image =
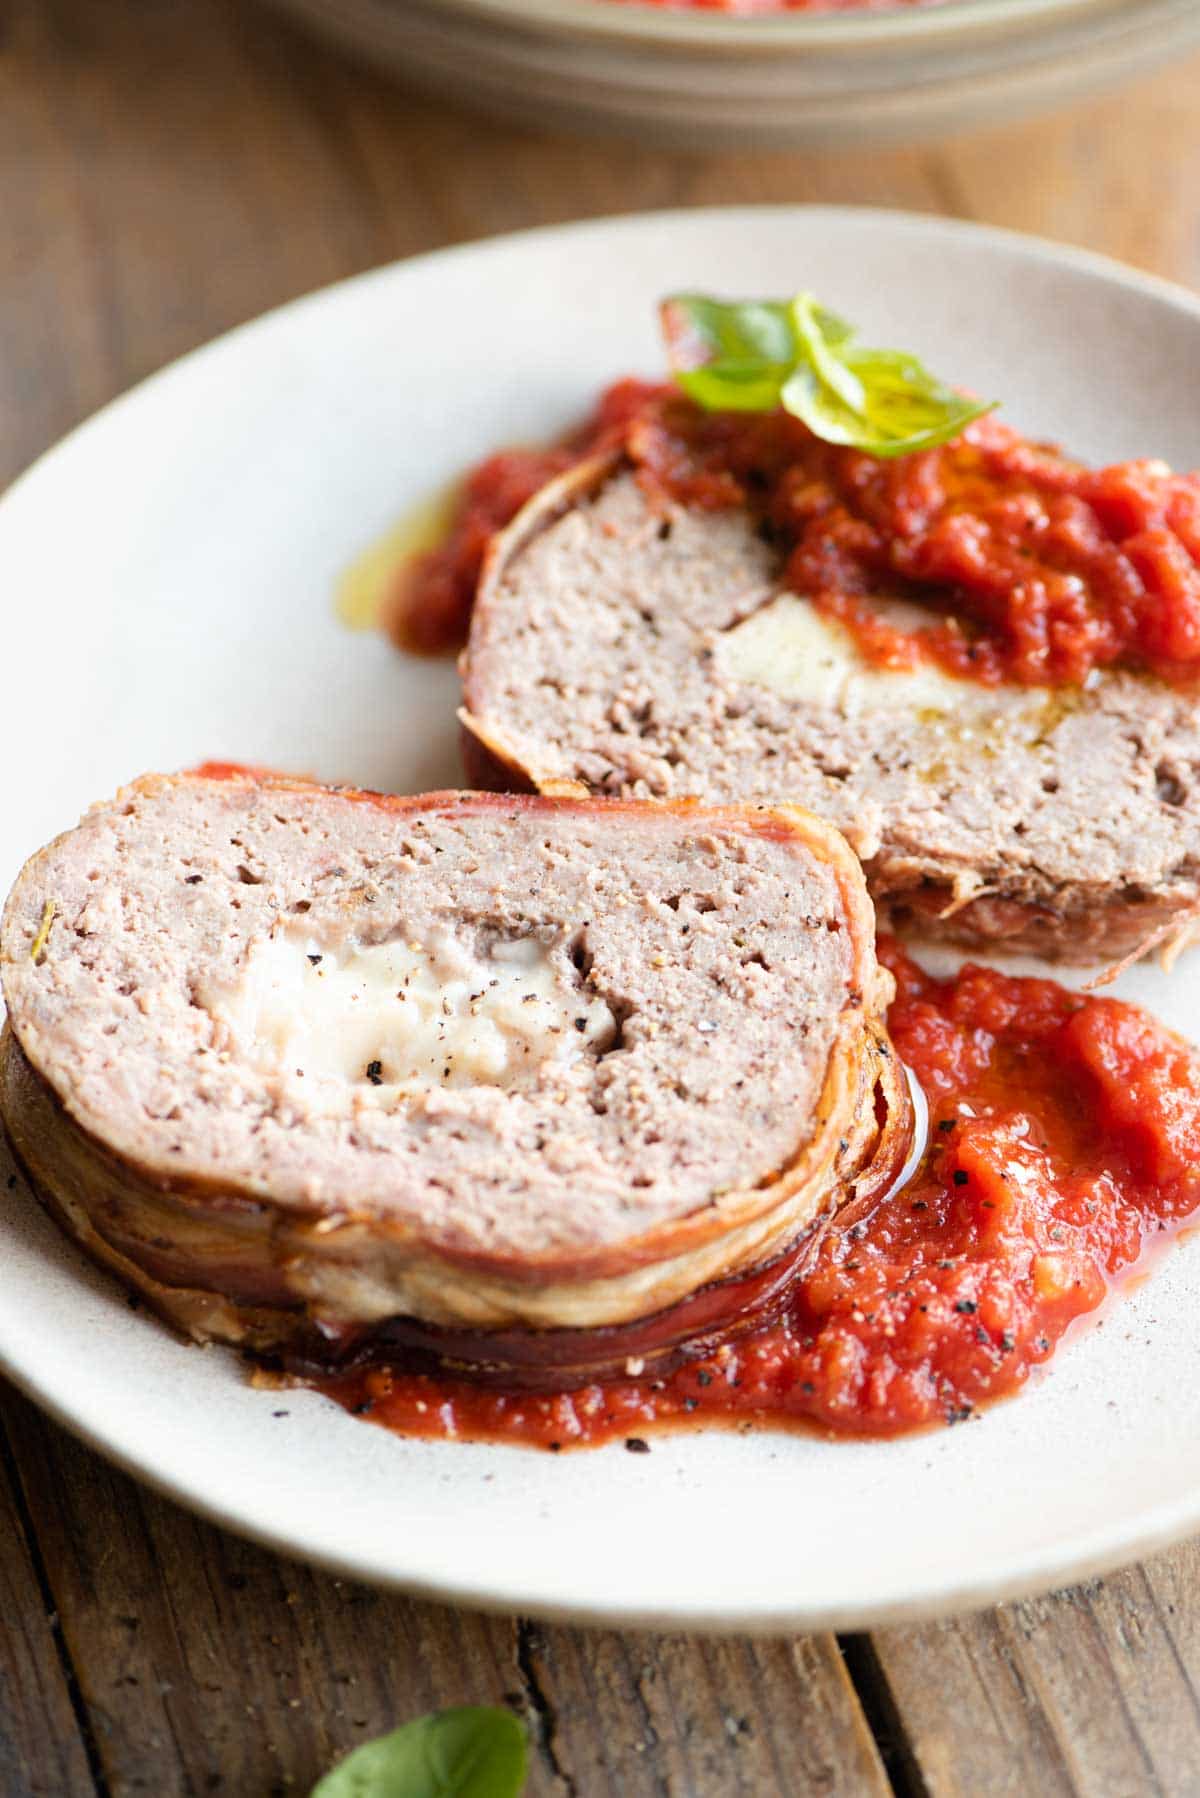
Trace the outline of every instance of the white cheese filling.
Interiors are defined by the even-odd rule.
[[[235,983],[197,994],[238,1058],[266,1073],[357,1088],[386,1104],[410,1089],[523,1084],[543,1063],[569,1064],[614,1040],[617,1022],[606,1002],[579,991],[570,962],[534,936],[496,942],[481,954],[447,932],[426,943],[339,944],[337,950],[299,936],[280,932],[252,944]]]
[[[904,711],[928,724],[944,718],[960,728],[984,727],[1001,718],[1037,737],[1056,706],[1056,695],[1048,688],[1006,686],[994,689],[950,674],[929,661],[910,669],[892,669],[872,664],[863,654],[850,631],[837,620],[823,616],[806,599],[784,593],[715,640],[717,668],[729,679],[768,688],[781,695],[848,717],[881,711]],[[902,629],[930,623],[929,615],[902,602],[876,601],[880,615]]]

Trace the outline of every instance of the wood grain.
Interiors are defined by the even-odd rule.
[[[0,1778],[0,1791],[6,1794],[36,1794],[38,1798],[54,1798],[63,1793],[89,1793],[94,1789],[55,1637],[57,1618],[49,1609],[38,1577],[20,1496],[14,1482],[6,1443],[0,1443]]]
[[[931,163],[943,205],[948,211],[1099,251],[1193,287],[1200,285],[1200,232],[1196,231],[1200,196],[1200,60],[1193,55],[1171,69],[1116,96],[1090,102],[1025,127],[989,131],[951,144],[933,155]]]
[[[905,1754],[931,1798],[986,1792],[989,1798],[1024,1798],[1024,1794],[1099,1794],[1109,1798],[1184,1798],[1200,1789],[1200,1630],[1195,1615],[1195,1595],[1200,1589],[1200,1544],[1193,1542],[1144,1565],[1084,1586],[981,1615],[909,1630],[877,1632],[872,1641],[876,1672],[904,1726]]]
[[[301,1793],[331,1760],[366,1736],[434,1705],[478,1700],[509,1703],[528,1719],[536,1748],[530,1798],[725,1798],[833,1794],[1076,1794],[1107,1798],[1200,1792],[1200,1549],[1194,1545],[1088,1588],[967,1619],[853,1640],[847,1652],[864,1711],[833,1638],[711,1643],[548,1628],[468,1615],[372,1592],[294,1566],[198,1522],[114,1472],[0,1387],[11,1462],[0,1468],[0,1791],[13,1794]],[[1200,60],[1194,59],[1122,94],[1031,124],[910,150],[685,157],[618,143],[571,143],[489,124],[405,93],[242,0],[7,0],[0,32],[0,481],[113,394],[201,341],[293,295],[387,259],[508,229],[633,209],[763,201],[833,201],[930,210],[1041,232],[1200,284]]]
[[[688,1794],[700,1798],[759,1798],[759,1794],[828,1794],[830,1798],[870,1798],[891,1790],[834,1639],[819,1635],[790,1642],[702,1641],[525,1626],[525,1639],[532,1686],[542,1695],[552,1727],[552,1750],[566,1777],[566,1790],[579,1793]]]
[[[466,1613],[383,1594],[284,1561],[186,1515],[105,1465],[11,1394],[4,1409],[66,1645],[91,1721],[103,1777],[113,1795],[304,1792],[329,1764],[360,1741],[432,1708],[461,1703],[506,1703],[527,1721],[534,1752],[528,1798],[611,1792],[634,1798],[676,1793],[702,1798],[882,1797],[890,1788],[833,1638],[822,1635],[795,1643],[706,1643],[550,1628]]]

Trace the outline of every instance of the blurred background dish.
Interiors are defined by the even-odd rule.
[[[1198,0],[961,0],[884,10],[784,13],[755,16],[626,0],[270,0],[327,36],[443,94],[520,122],[626,134],[703,149],[906,139],[931,136],[1029,112],[1125,79],[1200,41]]]

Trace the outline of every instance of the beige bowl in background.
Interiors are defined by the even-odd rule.
[[[273,4],[372,60],[447,95],[516,121],[592,132],[608,131],[697,148],[901,140],[938,135],[1047,107],[1134,75],[1200,41],[1200,0],[959,0],[882,12],[797,13],[751,17],[605,0],[272,0]]]

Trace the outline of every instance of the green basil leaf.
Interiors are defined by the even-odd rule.
[[[847,361],[863,383],[866,397],[864,415],[891,443],[874,452],[883,455],[898,455],[948,440],[992,407],[950,389],[927,372],[916,358],[900,352],[855,347],[848,350]]]
[[[866,393],[863,383],[851,367],[853,332],[846,331],[839,337],[828,337],[823,328],[819,309],[812,294],[798,294],[792,303],[792,314],[798,338],[805,350],[812,369],[820,380],[847,409],[861,416],[865,413]]]
[[[724,411],[770,412],[777,408],[788,367],[781,365],[764,366],[737,362],[715,362],[701,368],[677,372],[677,384],[705,411]]]
[[[916,357],[905,352],[861,346],[852,325],[819,305],[811,294],[801,293],[790,301],[721,302],[700,294],[673,295],[660,309],[670,366],[679,386],[705,410],[769,411],[781,406],[801,419],[817,437],[883,458],[895,457],[948,441],[991,407],[952,390],[930,373]]]
[[[526,1776],[526,1734],[517,1719],[507,1710],[489,1707],[461,1707],[419,1717],[385,1736],[362,1745],[340,1762],[312,1789],[311,1798],[519,1798]]]
[[[682,294],[665,301],[659,313],[671,363],[681,388],[705,410],[772,411],[779,403],[780,389],[795,361],[796,343],[788,307],[774,302],[726,304],[701,295]]]
[[[771,301],[721,302],[704,295],[682,294],[669,297],[659,310],[671,368],[681,389],[706,410],[769,411],[779,405],[781,390],[803,352],[792,303]],[[853,338],[853,327],[813,303],[808,315],[826,342],[835,347]]]
[[[930,379],[918,358],[902,351],[869,348],[855,345],[846,352],[846,359],[874,389],[883,392],[912,392],[920,390]]]
[[[861,449],[864,424],[862,416],[851,408],[829,387],[824,384],[811,367],[799,367],[784,386],[781,402],[785,409],[801,420],[815,436],[830,443]]]
[[[724,303],[703,295],[681,294],[669,297],[660,307],[660,320],[673,366],[684,369],[705,363],[741,360],[790,368],[795,356],[795,337],[789,306],[780,302]]]

